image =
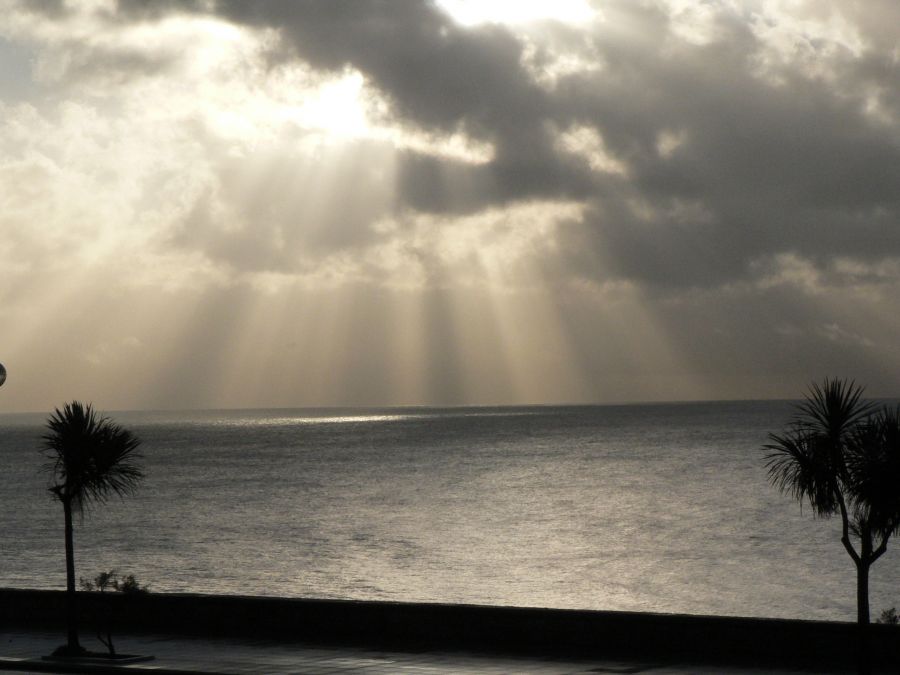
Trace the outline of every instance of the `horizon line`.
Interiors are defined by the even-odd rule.
[[[110,409],[94,407],[97,411],[103,414],[136,413],[191,413],[294,410],[321,411],[334,411],[411,410],[513,409],[532,408],[563,408],[620,407],[658,405],[689,405],[694,404],[783,402],[790,403],[801,401],[802,397],[796,398],[734,398],[712,399],[654,399],[611,402],[496,403],[472,403],[450,404],[433,403],[421,404],[391,404],[387,405],[369,404],[275,406],[261,406],[158,408],[132,408]],[[11,415],[45,415],[53,410],[24,410],[22,411],[0,411],[0,417]],[[900,400],[900,396],[895,397],[868,397],[873,401],[887,401]]]

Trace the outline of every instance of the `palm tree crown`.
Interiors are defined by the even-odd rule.
[[[816,515],[827,517],[844,510],[847,506],[845,498],[850,490],[846,450],[861,421],[872,412],[872,404],[861,399],[863,388],[852,381],[837,379],[826,379],[822,385],[813,383],[805,400],[797,406],[797,411],[789,428],[784,434],[769,434],[770,443],[763,446],[767,450],[766,461],[770,480],[777,487],[801,502],[808,501]]]
[[[856,424],[872,411],[873,403],[861,399],[864,389],[852,380],[832,379],[826,378],[821,386],[815,382],[811,384],[807,397],[799,404],[795,422],[816,433],[822,434],[832,442],[839,442],[845,440]]]
[[[104,503],[111,495],[124,496],[133,492],[145,474],[136,463],[141,457],[137,449],[141,442],[132,433],[104,417],[98,416],[90,404],[84,405],[77,401],[55,410],[47,422],[48,432],[42,438],[49,461],[45,468],[51,473],[56,482],[49,489],[61,501],[69,501],[73,509],[80,512],[90,502]]]
[[[884,408],[856,427],[849,440],[847,451],[847,462],[850,492],[854,495],[857,521],[866,523],[882,540],[900,531],[900,408]]]

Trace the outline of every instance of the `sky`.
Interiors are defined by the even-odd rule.
[[[893,0],[433,0],[117,0],[0,0],[0,358],[9,375],[0,392],[0,412],[45,411],[75,398],[107,410],[248,407],[549,404],[798,397],[810,382],[828,376],[856,378],[872,396],[900,396],[900,4]]]

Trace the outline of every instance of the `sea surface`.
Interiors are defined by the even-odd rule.
[[[92,509],[76,527],[76,574],[88,578],[108,569],[134,575],[154,591],[394,600],[848,620],[855,618],[855,571],[839,540],[839,521],[819,520],[768,484],[761,445],[791,418],[788,402],[718,402],[640,405],[497,408],[321,409],[112,413],[141,438],[147,477],[135,496]],[[61,506],[50,496],[40,446],[43,415],[0,415],[0,587],[64,588],[63,516]],[[872,569],[872,615],[900,603],[900,547],[894,544]]]

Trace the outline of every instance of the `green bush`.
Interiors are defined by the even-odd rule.
[[[100,593],[113,592],[118,592],[129,595],[145,594],[149,592],[149,587],[138,582],[134,575],[127,575],[120,578],[115,569],[107,572],[102,572],[95,576],[93,580],[80,579],[80,586],[82,590],[89,592],[95,591]],[[98,640],[105,645],[109,652],[110,656],[115,656],[115,649],[112,638],[113,610],[111,603],[107,601],[103,618],[98,616],[96,636]]]
[[[883,610],[880,616],[876,621],[882,624],[890,624],[895,625],[900,624],[900,617],[895,607],[888,608],[890,609]]]

